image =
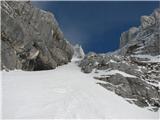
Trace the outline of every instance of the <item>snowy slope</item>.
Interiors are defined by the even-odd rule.
[[[2,106],[3,118],[42,118],[40,119],[47,118],[143,118],[158,119],[158,112],[152,112],[147,110],[128,103],[124,99],[105,89],[97,84],[95,79],[93,79],[92,74],[85,74],[81,72],[79,67],[76,65],[75,61],[73,61],[66,65],[59,67],[54,70],[34,72],[15,71],[7,72],[2,71],[2,81],[3,93],[2,102],[3,102]]]
[[[132,55],[132,57],[142,58],[149,59],[145,61],[148,61],[146,62],[157,63],[158,62],[159,64],[160,60],[160,55],[154,56],[152,56],[147,54],[145,55]]]

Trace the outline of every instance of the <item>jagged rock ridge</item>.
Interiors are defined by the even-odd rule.
[[[146,107],[153,111],[157,111],[160,106],[160,89],[159,85],[160,81],[160,9],[156,9],[150,16],[141,16],[141,25],[139,28],[133,27],[126,32],[122,33],[120,41],[120,49],[112,53],[101,54],[97,54],[92,52],[87,54],[84,58],[80,63],[81,70],[86,73],[91,73],[97,81],[97,84],[99,84],[108,90],[115,92],[116,94],[125,98],[128,102],[133,103],[141,107]]]
[[[2,56],[2,60],[1,64],[3,69],[14,70],[12,69],[34,70],[45,70],[52,69],[60,65],[66,64],[67,63],[71,60],[73,53],[73,49],[69,42],[65,39],[63,34],[59,27],[57,22],[53,14],[42,10],[33,6],[32,6],[31,2],[15,1],[2,1],[1,4],[2,9],[1,10],[1,32],[2,42],[1,40],[2,47],[1,52]]]
[[[160,53],[160,9],[155,9],[155,11],[149,16],[142,16],[141,19],[141,26],[137,27],[139,28],[133,27],[128,30],[130,31],[123,32],[120,39],[120,49],[121,47],[119,54],[123,55],[138,54],[142,54],[159,55]]]

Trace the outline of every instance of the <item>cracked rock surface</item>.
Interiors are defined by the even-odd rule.
[[[102,54],[98,54],[91,52],[87,54],[84,58],[79,64],[79,65],[84,73],[88,73],[93,74],[93,77],[97,80],[97,84],[98,84],[109,90],[114,92],[118,95],[126,99],[127,101],[140,107],[145,107],[153,111],[157,111],[160,106],[160,49],[160,9],[156,9],[150,16],[141,16],[141,24],[138,28],[134,27],[130,28],[129,31],[122,33],[120,40],[120,47],[117,51],[110,53]]]
[[[1,52],[2,56],[2,60],[1,65],[2,65],[2,69],[10,70],[19,69],[32,71],[33,70],[44,70],[53,69],[60,65],[66,64],[66,63],[70,62],[71,59],[73,54],[73,49],[69,42],[65,39],[63,34],[53,14],[49,12],[47,12],[35,7],[29,2],[7,1],[2,1],[1,4],[2,9],[1,10],[1,32],[2,42],[1,40],[2,48]]]

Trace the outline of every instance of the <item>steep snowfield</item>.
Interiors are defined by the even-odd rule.
[[[47,118],[143,118],[158,119],[158,112],[152,112],[147,110],[128,103],[124,99],[105,89],[97,84],[95,79],[93,79],[93,74],[85,74],[81,72],[79,67],[75,63],[75,61],[73,61],[66,65],[59,67],[54,70],[34,72],[15,71],[11,72],[2,72],[2,91],[3,95],[2,100],[2,105],[3,109],[2,110],[3,118],[42,118],[40,119]]]

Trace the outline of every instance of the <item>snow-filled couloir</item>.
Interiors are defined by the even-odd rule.
[[[29,72],[21,71],[12,71],[8,72],[2,71],[2,83],[3,95],[2,99],[3,105],[2,114],[3,112],[3,118],[33,118],[31,119],[38,118],[44,119],[51,118],[49,119],[56,118],[116,118],[147,118],[154,119],[152,118],[158,119],[158,112],[153,112],[136,106],[127,102],[122,98],[100,86],[100,85],[96,84],[97,80],[93,79],[94,73],[88,74],[84,74],[77,65],[75,60],[73,59],[71,63],[67,64],[68,65],[61,66],[54,70],[44,71]]]

